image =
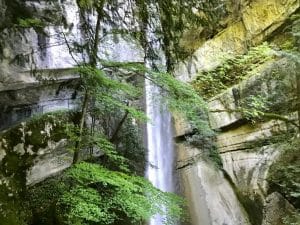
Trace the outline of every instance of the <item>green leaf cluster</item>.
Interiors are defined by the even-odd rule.
[[[300,212],[298,211],[295,212],[290,215],[283,218],[283,224],[288,225],[296,225],[300,224]]]
[[[121,129],[118,135],[116,146],[118,153],[123,156],[127,158],[128,167],[130,171],[132,171],[137,174],[143,176],[145,171],[146,163],[146,158],[147,150],[144,145],[143,138],[143,130],[136,122],[133,117],[128,117]]]
[[[262,119],[267,111],[269,110],[268,103],[268,99],[265,97],[261,95],[249,95],[249,96],[243,99],[240,104],[241,104],[241,111],[245,119],[246,119],[253,122],[253,123],[257,120]]]
[[[142,94],[142,89],[138,87],[133,85],[120,77],[111,75],[110,76],[102,70],[88,65],[79,66],[76,70],[80,75],[82,80],[82,85],[89,93],[93,97],[94,103],[94,107],[101,110],[105,109],[107,111],[114,111],[118,109],[120,110],[127,111],[135,118],[142,121],[146,121],[147,118],[143,111],[132,106],[128,106],[127,102],[136,100]]]
[[[166,92],[159,97],[161,102],[165,103],[170,111],[174,113],[180,114],[195,128],[200,132],[207,133],[211,132],[211,131],[207,122],[207,109],[206,104],[200,96],[195,92],[190,84],[187,84],[177,80],[170,74],[166,73],[152,73],[150,76],[151,80]]]
[[[65,127],[66,131],[67,138],[69,142],[67,147],[72,153],[75,149],[75,146],[77,142],[81,145],[79,148],[85,150],[90,149],[96,149],[106,156],[105,165],[116,168],[123,171],[128,172],[128,165],[127,167],[128,160],[117,151],[115,145],[110,142],[106,136],[103,133],[96,131],[92,135],[88,129],[85,129],[81,137],[78,136],[79,129],[76,125],[68,123]],[[85,159],[90,158],[85,156],[83,158]],[[92,155],[89,157],[92,158]]]
[[[204,100],[198,94],[193,88],[190,84],[185,83],[178,80],[173,76],[169,73],[165,72],[154,71],[145,67],[144,65],[137,63],[106,62],[103,62],[103,66],[117,68],[128,71],[138,74],[148,80],[154,85],[156,85],[160,88],[162,92],[157,98],[157,103],[161,103],[168,108],[171,112],[180,114],[186,118],[191,124],[195,128],[204,133],[210,133],[211,131],[207,122],[207,106]]]
[[[274,190],[278,191],[283,194],[286,198],[298,208],[300,207],[300,153],[299,148],[300,140],[298,137],[294,137],[294,138],[287,141],[283,144],[284,151],[278,161],[271,166],[268,178],[270,185],[270,190]]]
[[[58,203],[58,208],[62,213],[67,224],[112,224],[123,220],[128,221],[133,224],[147,220],[152,216],[157,213],[167,216],[166,224],[171,224],[177,220],[182,216],[182,206],[184,204],[180,198],[173,194],[163,192],[157,189],[148,181],[141,177],[128,175],[123,173],[109,170],[97,164],[87,163],[83,162],[75,165],[67,171],[66,176],[71,180],[72,184],[70,190],[66,190]]]
[[[275,53],[272,49],[269,44],[265,43],[260,45],[249,49],[248,53],[243,55],[239,55],[233,58],[225,57],[224,63],[220,66],[211,71],[207,71],[201,72],[197,75],[196,79],[191,83],[197,92],[206,99],[213,97],[235,84],[238,83],[246,77],[255,74],[259,68],[259,66],[270,60],[271,60],[275,57]]]
[[[45,25],[40,19],[36,18],[29,18],[23,19],[19,18],[18,21],[17,26],[21,27],[22,28],[32,28],[30,27],[39,28],[43,28]]]

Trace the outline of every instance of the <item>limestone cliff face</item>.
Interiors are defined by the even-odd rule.
[[[224,178],[224,174],[219,170],[217,169],[215,165],[203,157],[197,148],[189,146],[188,144],[180,143],[176,145],[178,152],[178,167],[181,168],[181,182],[185,196],[188,200],[189,211],[191,218],[191,224],[204,225],[218,225],[222,224],[243,225],[250,225],[250,224],[247,214],[238,199],[230,183]],[[195,162],[190,162],[192,158]],[[191,166],[186,166],[188,162]]]
[[[50,122],[44,119],[27,124],[26,120],[34,116],[39,118],[41,114],[64,110],[75,109],[80,101],[80,91],[78,87],[78,75],[73,69],[76,64],[88,59],[84,51],[74,51],[70,54],[70,46],[84,44],[86,43],[86,37],[79,14],[79,9],[76,0],[54,1],[22,1],[16,0],[10,1],[0,0],[0,116],[0,165],[4,168],[0,176],[0,189],[9,189],[14,195],[22,189],[25,184],[32,184],[42,180],[51,175],[57,173],[71,164],[70,152],[66,151],[65,144],[65,134],[52,137],[52,131],[60,133],[64,128],[57,125],[65,120],[53,121],[50,117]],[[99,54],[102,59],[119,61],[144,62],[144,53],[141,46],[135,41],[124,36],[116,34],[107,34],[102,40]],[[46,22],[40,26],[22,24],[22,18],[30,18],[32,17]],[[125,4],[120,10],[121,14],[127,15],[127,10],[132,9]],[[95,17],[92,12],[87,15],[92,26],[95,22]],[[22,177],[20,186],[14,187],[14,183],[18,181]],[[109,24],[103,23],[107,32],[111,28]],[[129,17],[127,23],[137,25]],[[6,167],[7,173],[3,172]]]
[[[0,0],[0,160],[0,164],[3,170],[0,174],[0,191],[9,195],[0,197],[0,201],[10,202],[21,193],[23,186],[37,182],[69,166],[71,162],[71,155],[64,150],[65,142],[61,127],[67,118],[53,118],[48,116],[36,123],[25,123],[26,119],[40,113],[76,108],[80,94],[76,90],[78,75],[72,69],[76,63],[73,58],[81,62],[87,58],[85,52],[76,52],[71,56],[66,41],[73,43],[84,43],[86,37],[82,28],[76,0],[38,1]],[[279,194],[268,195],[268,185],[266,178],[270,165],[279,157],[281,150],[280,142],[271,141],[287,130],[292,129],[290,125],[278,120],[270,119],[253,124],[246,121],[237,109],[237,103],[250,96],[256,91],[263,92],[267,97],[277,93],[272,106],[275,110],[284,102],[288,102],[291,96],[287,89],[282,93],[277,91],[280,86],[273,77],[274,73],[279,74],[287,87],[295,87],[295,73],[300,67],[286,57],[278,56],[275,60],[268,62],[253,76],[209,100],[210,111],[220,111],[209,115],[211,127],[219,132],[217,138],[217,146],[223,161],[223,172],[214,167],[210,162],[205,160],[196,148],[185,143],[178,143],[178,159],[181,170],[183,190],[188,200],[193,225],[246,225],[250,224],[279,225],[280,216],[275,217],[273,212],[282,212],[294,208]],[[300,8],[299,0],[229,0],[224,2],[228,7],[228,13],[235,14],[217,28],[226,27],[210,40],[206,40],[187,61],[178,64],[175,70],[177,78],[187,82],[195,77],[197,72],[210,70],[223,62],[224,56],[245,53],[249,47],[258,44],[272,36],[282,27],[290,16]],[[110,60],[142,62],[145,55],[140,45],[131,39],[114,34],[105,36],[101,44],[101,58]],[[46,19],[47,23],[44,27],[27,28],[21,25],[16,16],[21,10],[25,17],[34,14],[36,18]],[[179,119],[175,119],[176,137],[191,133],[191,128]],[[297,114],[293,108],[284,113],[291,121],[297,121]],[[240,99],[236,99],[232,89],[239,90]],[[96,22],[92,12],[89,16],[91,23]],[[125,3],[121,13],[125,14],[128,7]],[[136,21],[131,21],[134,27]],[[106,24],[108,31],[110,26]]]
[[[264,216],[262,209],[268,194],[268,188],[267,177],[269,168],[276,160],[280,155],[283,148],[280,137],[288,130],[294,129],[292,125],[281,120],[277,120],[273,118],[269,118],[253,124],[245,121],[240,113],[229,112],[228,109],[236,109],[235,100],[232,89],[234,88],[239,90],[241,98],[240,101],[260,91],[264,92],[266,96],[272,96],[277,95],[276,93],[281,92],[276,98],[269,98],[275,101],[271,103],[270,110],[275,113],[279,113],[279,109],[283,106],[285,102],[290,102],[288,98],[292,99],[291,90],[295,90],[296,76],[298,70],[294,63],[286,58],[282,58],[275,62],[269,64],[256,75],[246,80],[223,93],[217,96],[209,102],[209,106],[212,111],[224,110],[226,112],[214,112],[209,115],[212,128],[221,130],[217,136],[217,144],[223,163],[223,168],[234,184],[241,199],[249,198],[245,204],[249,214],[253,213],[257,213],[257,217],[252,219],[257,223],[261,223]],[[285,117],[296,123],[298,119],[295,109],[286,107]],[[281,76],[281,81],[278,81],[278,77],[274,76],[274,71]],[[287,85],[285,89],[279,85],[282,81]],[[273,220],[272,224],[277,224],[279,220]],[[293,72],[289,68],[296,68]]]
[[[217,147],[223,162],[223,171],[226,177],[218,184],[223,187],[213,192],[222,195],[213,200],[210,195],[211,188],[206,188],[206,182],[211,173],[202,168],[208,164],[200,150],[186,143],[178,143],[178,159],[181,170],[183,190],[189,201],[193,225],[205,224],[222,224],[221,218],[214,218],[212,212],[210,218],[199,218],[196,212],[202,210],[199,205],[203,204],[210,208],[210,202],[222,202],[219,206],[215,206],[216,214],[227,208],[227,198],[231,199],[230,203],[235,202],[237,211],[230,213],[232,220],[226,221],[226,214],[222,217],[224,224],[233,225],[238,223],[234,221],[235,213],[242,213],[244,220],[241,224],[282,224],[280,216],[274,216],[273,211],[281,212],[280,215],[284,215],[293,208],[279,193],[269,196],[267,178],[269,168],[281,154],[282,148],[281,142],[279,137],[288,130],[293,130],[295,127],[289,123],[270,117],[255,123],[248,122],[239,110],[240,104],[250,97],[263,94],[267,99],[272,99],[269,114],[280,113],[294,123],[298,121],[296,109],[292,107],[293,96],[292,92],[296,90],[296,79],[299,69],[297,63],[286,56],[278,55],[273,59],[258,67],[255,73],[222,93],[209,100],[209,120],[212,128],[217,131]],[[254,46],[270,38],[281,34],[275,33],[300,6],[299,1],[269,1],[257,0],[247,2],[240,11],[241,18],[226,28],[212,39],[206,41],[194,54],[190,59],[178,65],[175,71],[179,79],[189,82],[196,77],[198,72],[211,70],[222,64],[225,56],[232,56],[246,52],[249,46]],[[188,136],[192,132],[191,127],[175,116],[175,136],[180,137]],[[235,193],[231,196],[223,193],[222,189],[226,190],[227,184]],[[215,183],[221,175],[214,174]],[[194,185],[198,185],[197,191]],[[284,112],[280,111],[284,107]]]
[[[197,71],[209,70],[215,67],[221,63],[225,56],[239,54],[246,52],[247,48],[262,42],[262,41],[267,39],[271,34],[285,22],[287,18],[299,8],[300,4],[298,0],[285,1],[275,0],[254,0],[247,3],[246,5],[244,2],[244,7],[239,9],[239,13],[241,18],[232,24],[231,24],[212,39],[207,41],[186,61],[178,64],[175,71],[178,78],[184,81],[188,81],[194,78]]]
[[[15,17],[16,21],[7,21],[0,34],[0,93],[1,97],[0,116],[0,130],[17,123],[36,113],[54,111],[58,109],[69,109],[74,108],[74,101],[76,97],[73,86],[77,76],[72,69],[76,63],[85,60],[87,57],[84,52],[77,51],[70,54],[67,44],[72,45],[76,44],[81,45],[85,44],[85,35],[79,15],[79,9],[75,0],[59,1],[0,1],[3,6],[2,11],[2,15],[7,19]],[[105,59],[120,61],[128,61],[143,62],[143,52],[137,42],[125,40],[121,35],[106,35],[101,44],[101,49],[100,56]],[[16,15],[11,13],[21,8],[35,18],[42,19],[46,21],[45,27],[40,27],[27,28],[19,22],[23,15]],[[92,24],[96,21],[92,13],[89,16]],[[108,31],[110,25],[105,25]]]
[[[1,96],[0,129],[6,128],[36,113],[52,111],[58,109],[65,109],[72,108],[74,103],[72,92],[65,81],[76,78],[75,74],[69,70],[74,64],[72,58],[68,54],[68,50],[65,45],[60,32],[70,33],[74,35],[78,32],[72,26],[73,20],[72,15],[68,15],[66,8],[76,8],[75,1],[66,1],[64,6],[57,1],[43,1],[39,3],[32,1],[14,1],[10,4],[6,1],[1,1],[8,6],[3,8],[8,19],[12,17],[11,12],[17,8],[22,7],[37,18],[48,15],[58,19],[66,16],[66,28],[63,30],[63,24],[58,24],[57,21],[49,21],[49,26],[39,29],[19,27],[17,23],[13,25],[7,21],[8,27],[3,27],[0,36],[1,49],[0,66],[0,94]],[[58,51],[62,53],[54,53]],[[46,81],[42,82],[43,78]]]

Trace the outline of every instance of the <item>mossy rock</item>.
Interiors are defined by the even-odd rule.
[[[242,205],[247,213],[251,224],[254,225],[261,225],[263,220],[263,201],[261,197],[261,196],[250,193],[244,192],[238,190],[236,193],[239,200]]]
[[[268,173],[269,191],[270,193],[274,192],[278,192],[281,194],[298,209],[300,209],[300,151],[299,147],[300,143],[300,138],[296,138],[285,141],[284,150],[280,157],[270,168],[269,175]]]
[[[51,113],[38,116],[28,121],[14,127],[1,134],[0,135],[0,150],[2,153],[2,159],[0,162],[0,202],[2,203],[0,207],[0,218],[1,224],[16,224],[20,225],[24,224],[27,217],[26,208],[23,203],[24,197],[27,189],[26,184],[26,179],[27,171],[32,165],[39,149],[47,148],[49,141],[56,142],[67,137],[64,131],[66,122],[71,122],[75,114],[66,112],[61,112],[59,113]]]

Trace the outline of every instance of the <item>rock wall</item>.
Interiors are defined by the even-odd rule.
[[[222,31],[212,39],[205,42],[190,58],[183,62],[178,64],[175,70],[176,75],[180,80],[189,81],[194,78],[197,72],[205,70],[205,71],[210,70],[223,62],[225,56],[245,53],[249,47],[260,43],[267,38],[278,28],[285,22],[287,18],[299,8],[300,4],[298,0],[289,0],[285,1],[275,0],[253,0],[240,9],[241,18]]]
[[[47,176],[52,175],[61,170],[69,166],[72,162],[72,152],[65,152],[66,136],[64,126],[73,116],[62,113],[56,116],[49,114],[31,121],[32,122],[23,122],[19,125],[0,134],[0,157],[1,161],[0,180],[0,188],[1,192],[0,199],[0,220],[5,224],[9,221],[15,221],[14,218],[18,218],[23,206],[22,203],[26,186],[40,181]]]
[[[204,159],[198,149],[182,143],[176,145],[178,152],[178,165],[183,175],[181,181],[183,188],[183,193],[189,201],[189,211],[191,218],[191,224],[212,225],[228,224],[241,225],[250,225],[248,217],[245,211],[241,205],[230,183],[224,178],[224,174],[219,170],[209,161]],[[189,159],[198,159],[196,165],[187,166],[188,162],[192,164]]]
[[[219,109],[227,109],[229,111],[220,113],[210,113],[210,119],[212,127],[221,130],[217,136],[217,146],[223,161],[223,166],[224,170],[229,176],[234,185],[237,189],[237,192],[247,211],[250,215],[254,224],[261,224],[264,216],[265,215],[262,210],[268,198],[268,186],[267,179],[269,168],[281,154],[283,148],[282,144],[285,133],[296,128],[289,123],[281,120],[266,118],[259,122],[252,123],[245,121],[240,113],[229,113],[231,109],[235,109],[234,99],[231,89],[209,101],[209,106],[212,111]],[[246,98],[254,93],[261,94],[256,90],[262,90],[269,99],[275,99],[270,97],[281,91],[281,98],[274,97],[279,101],[271,103],[270,110],[275,113],[281,113],[276,109],[283,106],[291,96],[288,92],[295,89],[292,85],[296,83],[296,77],[297,69],[288,75],[282,71],[288,70],[286,66],[293,63],[285,59],[279,59],[278,61],[271,64],[257,75],[232,88],[240,89],[241,98]],[[284,112],[284,116],[295,122],[298,120],[295,109],[286,107],[287,112]],[[282,81],[277,81],[278,77],[274,76],[274,70],[281,70]],[[283,89],[278,83],[285,82],[290,89]],[[274,224],[280,223],[278,221]],[[260,202],[260,205],[256,203]],[[269,214],[269,212],[264,213]]]
[[[18,20],[13,23],[7,21],[7,26],[3,26],[0,35],[0,97],[1,101],[0,116],[0,129],[3,129],[16,123],[38,112],[46,112],[59,109],[74,108],[76,97],[76,84],[71,82],[79,77],[77,73],[72,69],[76,64],[86,60],[87,57],[84,51],[73,51],[70,55],[70,50],[67,44],[72,45],[81,45],[85,44],[86,37],[80,20],[79,11],[76,0],[56,1],[26,1],[24,2],[15,0],[10,3],[10,1],[0,1],[4,5],[3,14],[7,16],[15,16],[11,12],[17,8],[24,7],[33,17],[46,21],[43,27],[26,27],[20,22],[22,15],[15,15]],[[131,38],[116,34],[112,35],[108,34],[102,40],[99,55],[102,59],[120,61],[143,62],[144,54],[141,46]],[[92,25],[95,21],[94,14],[89,14]],[[105,24],[107,33],[111,29],[109,24]],[[26,113],[18,112],[22,110],[26,111]],[[125,6],[121,10],[127,10]]]
[[[78,108],[81,96],[79,85],[78,75],[74,67],[88,58],[85,51],[74,50],[71,46],[86,44],[85,30],[79,15],[80,11],[76,0],[34,1],[0,0],[0,150],[0,223],[8,224],[21,218],[18,214],[24,212],[22,202],[26,186],[34,184],[69,167],[72,162],[72,153],[67,150],[64,124],[73,119],[74,115],[65,115],[55,119],[51,113],[61,111],[69,111]],[[105,60],[144,62],[144,52],[141,46],[134,40],[125,35],[115,34],[109,34],[110,29],[114,29],[109,24],[103,23],[107,33],[103,34],[99,56]],[[133,9],[126,4],[119,11],[120,15],[126,15],[126,21],[133,26],[137,26],[136,22],[131,20],[131,14],[126,11]],[[87,16],[92,26],[95,22],[95,15],[90,11]],[[16,224],[21,225],[25,221],[20,221]],[[39,24],[39,20],[44,22]],[[99,155],[99,151],[94,153]]]
[[[230,202],[239,202],[241,208],[239,212],[245,220],[241,224],[251,224],[255,225],[266,224],[282,225],[282,216],[293,210],[292,206],[278,193],[269,194],[268,190],[267,176],[270,167],[280,155],[283,147],[282,143],[287,131],[292,133],[296,127],[289,122],[297,123],[298,119],[297,109],[293,105],[294,97],[299,69],[298,63],[288,57],[279,54],[259,67],[252,75],[245,78],[241,83],[237,84],[209,100],[209,121],[212,127],[217,133],[217,147],[223,162],[222,170],[224,175],[214,175],[214,182],[218,182],[225,191],[227,184],[233,191]],[[277,30],[282,28],[291,14],[299,9],[299,1],[269,1],[257,0],[248,2],[240,11],[242,18],[229,26],[212,39],[206,41],[189,60],[178,64],[176,72],[178,79],[188,82],[195,78],[200,71],[209,71],[222,64],[225,56],[232,56],[245,53],[249,46],[254,46],[276,35]],[[192,134],[192,128],[176,115],[175,120],[175,136],[180,143],[178,147],[178,163],[184,192],[188,200],[188,205],[191,212],[191,224],[195,225],[204,224],[223,224],[219,221],[223,219],[227,225],[238,224],[234,219],[226,221],[226,214],[214,219],[215,223],[207,218],[201,219],[202,211],[206,212],[214,208],[219,211],[226,210],[228,205],[225,198],[210,200],[208,204],[204,201],[210,198],[210,191],[214,190],[216,199],[220,192],[214,188],[219,185],[206,183],[210,176],[205,165],[209,164],[203,155],[203,150],[197,149],[188,143],[185,138]],[[249,121],[240,110],[246,100],[254,96],[262,96],[270,102],[268,114],[270,117],[254,122]],[[291,122],[279,120],[271,116],[278,113],[282,115]],[[210,202],[221,202],[221,204],[212,206]],[[274,211],[279,212],[281,216],[274,216]],[[230,217],[235,219],[233,211]],[[205,189],[205,183],[209,186]],[[239,210],[238,205],[234,207]],[[236,91],[239,93],[237,98]],[[229,189],[226,193],[230,193]]]

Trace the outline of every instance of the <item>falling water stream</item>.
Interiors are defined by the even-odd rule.
[[[166,108],[162,108],[154,97],[160,94],[160,90],[155,86],[148,81],[146,83],[146,90],[147,94],[146,98],[147,110],[147,114],[151,121],[147,125],[148,158],[147,176],[151,183],[156,187],[163,191],[170,192],[175,192],[175,183],[173,174],[174,154],[172,135],[171,117],[169,113]],[[150,220],[150,225],[161,225],[163,220],[160,215],[158,215]]]
[[[162,95],[162,90],[150,81],[146,79],[145,83],[146,95],[146,113],[150,120],[147,125],[147,137],[148,159],[148,164],[146,172],[146,175],[150,182],[156,187],[165,192],[175,192],[174,160],[174,152],[173,137],[171,115],[166,106],[162,106],[161,101],[158,97]],[[164,53],[163,53],[161,44],[156,35],[156,30],[160,28],[160,22],[156,15],[158,15],[156,6],[153,4],[148,7],[149,14],[154,16],[150,17],[150,22],[147,31],[147,38],[150,45],[151,53],[156,55],[155,59],[146,56],[146,65],[153,70],[158,68],[162,69],[166,66]],[[162,225],[164,220],[161,215],[156,215],[150,220],[149,225]]]

